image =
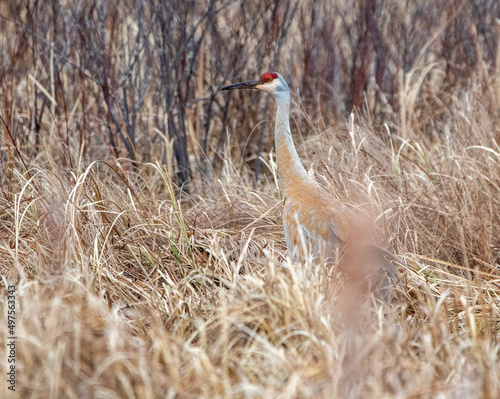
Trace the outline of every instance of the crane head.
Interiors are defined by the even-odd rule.
[[[267,92],[271,94],[275,94],[286,91],[287,92],[289,91],[287,83],[281,75],[275,72],[269,72],[263,74],[259,79],[251,80],[226,86],[221,89],[222,90],[250,89],[254,89],[263,91]]]

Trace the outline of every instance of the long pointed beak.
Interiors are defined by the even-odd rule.
[[[220,89],[222,90],[227,90],[246,89],[253,89],[259,84],[259,80],[252,80],[244,82],[243,82],[230,85],[224,87]]]

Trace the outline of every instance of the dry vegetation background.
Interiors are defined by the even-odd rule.
[[[1,313],[5,317],[6,284],[17,282],[17,389],[14,398],[500,398],[500,147],[500,3],[496,0],[366,0],[360,1],[330,0],[68,1],[20,0],[0,3],[0,235]],[[353,206],[367,206],[377,219],[382,243],[407,261],[397,301],[377,314],[359,337],[346,332],[336,310],[338,283],[329,269],[291,265],[287,258],[280,217],[281,201],[273,158],[273,102],[260,93],[218,93],[220,86],[256,77],[270,69],[282,73],[292,89],[292,131],[306,168],[330,191]],[[1,357],[0,397],[7,397],[5,355]],[[1,323],[0,353],[5,351],[6,326]]]

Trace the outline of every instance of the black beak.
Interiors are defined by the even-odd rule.
[[[220,89],[222,90],[227,90],[246,89],[253,89],[259,84],[259,80],[251,80],[245,82],[233,84],[224,87]]]

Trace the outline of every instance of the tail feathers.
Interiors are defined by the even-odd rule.
[[[371,290],[377,298],[382,300],[386,303],[390,303],[392,299],[392,291],[395,285],[398,281],[400,277],[400,274],[395,266],[390,260],[403,264],[403,261],[398,257],[380,247],[375,247],[376,259],[375,269],[370,279]]]

